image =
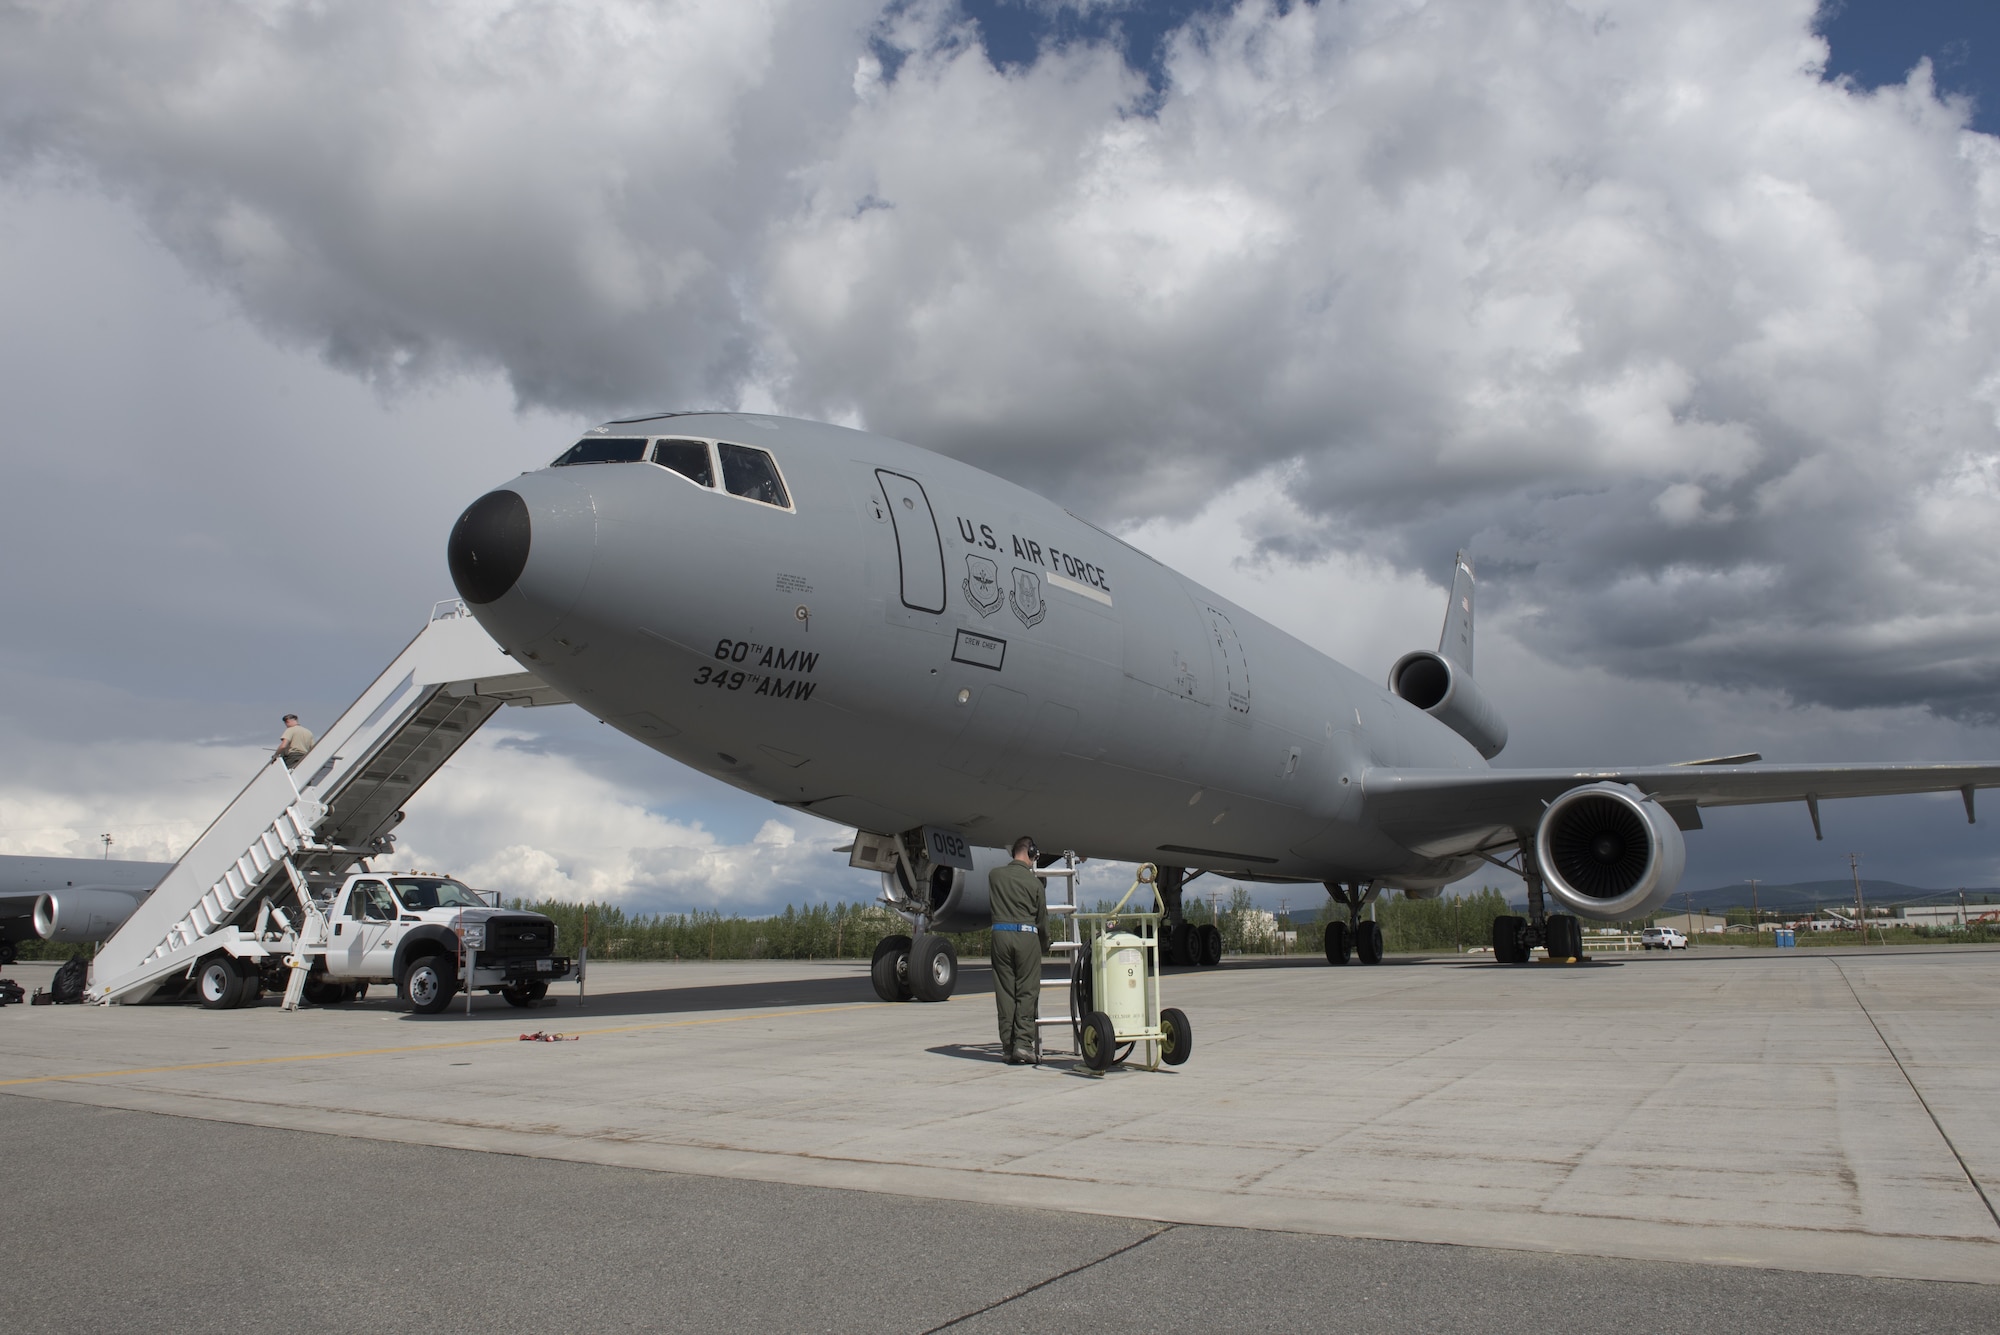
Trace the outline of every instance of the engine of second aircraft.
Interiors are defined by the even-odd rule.
[[[1633,787],[1606,782],[1587,785],[1567,791],[1548,805],[1535,836],[1536,859],[1548,890],[1570,912],[1600,920],[1621,920],[1644,916],[1665,903],[1685,869],[1685,844],[1679,827],[1665,809]]]
[[[65,889],[39,896],[34,904],[32,921],[35,932],[42,939],[59,943],[89,943],[103,941],[129,918],[142,897],[114,890]]]

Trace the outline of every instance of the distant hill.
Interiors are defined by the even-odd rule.
[[[1853,904],[1854,889],[1851,877],[1786,884],[1758,883],[1755,900],[1760,909],[1809,912],[1817,905],[1839,908]],[[1676,890],[1660,913],[1684,912],[1691,902],[1696,911],[1719,911],[1735,907],[1751,907],[1752,889],[1746,881],[1702,890]],[[1917,887],[1891,881],[1862,878],[1863,893],[1870,907],[1896,905],[1913,902],[1943,904],[1956,901],[1958,890]],[[2000,887],[1968,888],[1964,891],[1968,904],[2000,903]],[[1525,913],[1525,906],[1515,906]]]

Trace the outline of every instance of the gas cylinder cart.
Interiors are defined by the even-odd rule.
[[[1161,1062],[1176,1066],[1186,1062],[1192,1050],[1191,1024],[1179,1008],[1160,1008],[1160,925],[1167,915],[1155,885],[1157,868],[1151,863],[1140,866],[1131,887],[1109,913],[1079,913],[1074,908],[1074,877],[1066,915],[1070,922],[1067,942],[1070,961],[1070,1019],[1076,1050],[1088,1068],[1099,1072],[1127,1059],[1135,1045],[1145,1044],[1145,1069],[1157,1071]],[[1126,908],[1143,885],[1152,904],[1146,908]]]

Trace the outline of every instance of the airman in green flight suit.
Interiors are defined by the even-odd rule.
[[[1039,851],[1032,838],[1024,835],[1012,844],[1012,860],[989,873],[989,901],[993,923],[992,958],[1000,1042],[1008,1065],[1031,1064],[1039,1061],[1038,1013],[1042,962],[1047,940],[1047,907],[1043,881],[1033,873]]]

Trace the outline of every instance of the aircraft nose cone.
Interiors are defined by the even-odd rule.
[[[455,524],[449,537],[447,554],[451,577],[461,597],[469,604],[484,605],[496,601],[514,587],[527,563],[533,535],[528,505],[518,493],[504,489],[487,493],[468,507]]]

